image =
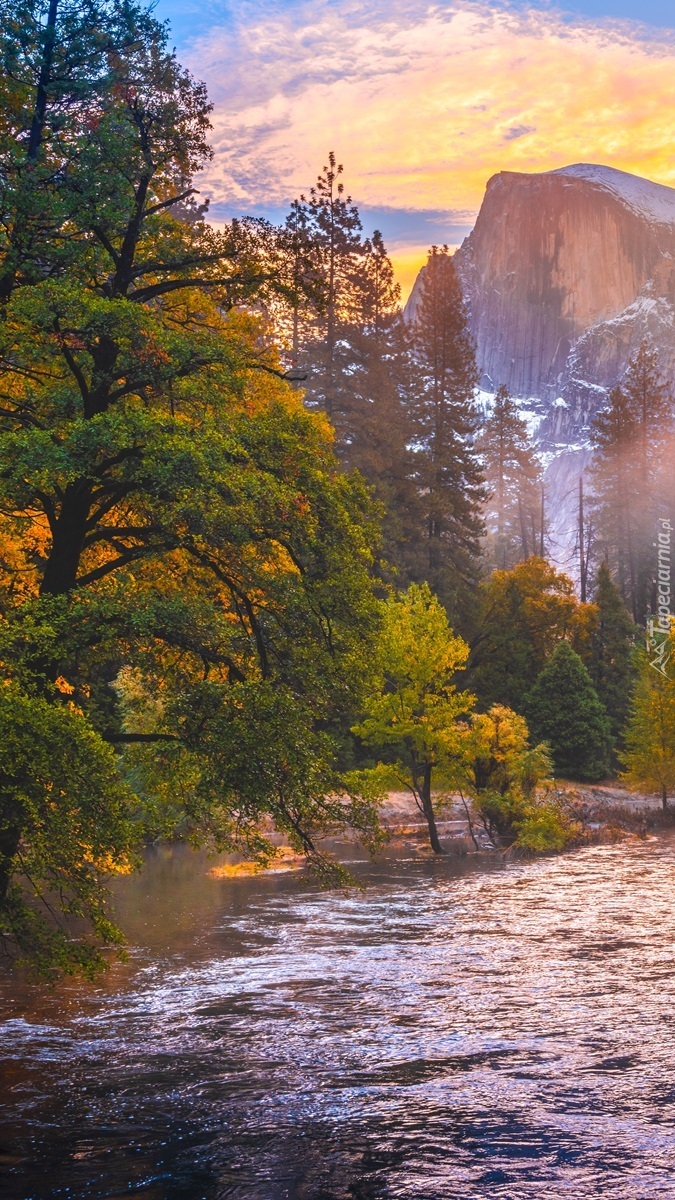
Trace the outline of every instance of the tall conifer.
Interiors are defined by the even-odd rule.
[[[347,467],[358,469],[372,487],[376,497],[383,505],[384,558],[397,570],[399,582],[409,577],[417,554],[419,536],[420,506],[414,474],[414,423],[409,401],[413,383],[409,333],[400,313],[400,292],[380,231],[375,231],[372,238],[365,241],[352,276],[350,321],[344,332],[342,351],[349,359],[342,386],[344,422],[339,447],[342,460]]]
[[[319,337],[309,349],[310,363],[307,391],[308,399],[326,412],[339,430],[343,403],[342,376],[339,353],[342,330],[349,321],[356,258],[362,253],[362,226],[358,212],[342,183],[343,165],[337,163],[335,153],[330,151],[327,164],[309,193],[307,208],[311,235],[320,253],[323,297],[320,311]]]
[[[619,592],[611,577],[608,564],[602,561],[599,569],[594,599],[597,610],[597,623],[591,637],[590,651],[587,664],[593,683],[609,717],[615,746],[628,719],[632,689],[635,673],[633,663],[634,643],[636,630]]]
[[[484,466],[486,482],[489,492],[485,508],[485,520],[488,533],[487,550],[493,566],[506,570],[538,551],[541,540],[541,495],[542,473],[529,441],[526,425],[507,389],[503,386],[497,391],[478,443]]]
[[[420,388],[417,401],[418,455],[417,477],[425,511],[423,535],[426,553],[426,577],[457,619],[464,615],[469,593],[477,578],[482,527],[481,508],[484,499],[483,478],[475,441],[478,419],[474,396],[478,380],[474,344],[470,334],[461,286],[447,247],[432,247],[422,280],[414,321],[415,354],[420,376]]]
[[[544,667],[526,701],[526,713],[533,739],[548,743],[557,774],[567,778],[594,781],[602,778],[609,770],[610,729],[609,722],[586,667],[567,641],[561,641]]]
[[[636,622],[644,622],[651,593],[651,583],[655,567],[653,547],[655,522],[660,505],[660,477],[663,471],[664,449],[673,430],[672,399],[659,376],[655,352],[644,341],[631,359],[621,385],[612,391],[607,408],[596,417],[591,433],[596,455],[592,478],[595,495],[595,517],[598,551],[608,562],[623,598]]]

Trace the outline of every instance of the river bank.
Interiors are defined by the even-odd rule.
[[[664,811],[659,796],[632,792],[615,780],[595,785],[558,780],[554,794],[570,816],[581,827],[577,845],[594,844],[638,836],[675,826],[675,809]],[[463,855],[494,851],[494,847],[480,820],[472,816],[459,795],[449,797],[438,806],[437,826],[443,848],[448,854]],[[381,810],[382,821],[390,837],[389,846],[393,848],[407,847],[423,854],[430,853],[427,825],[411,793],[393,792],[387,796]]]
[[[555,789],[555,796],[577,828],[578,834],[568,849],[635,838],[644,838],[647,834],[675,829],[675,808],[664,810],[659,796],[632,792],[615,780],[593,785],[558,780]],[[444,853],[452,858],[516,853],[507,847],[494,846],[486,829],[459,794],[441,797],[437,794],[434,799],[437,810],[437,829]],[[432,857],[427,823],[410,792],[388,792],[380,810],[380,819],[388,837],[376,856],[383,860],[396,859],[410,855],[423,858]],[[267,832],[277,847],[277,855],[266,869],[237,855],[222,857],[208,871],[213,877],[223,879],[296,871],[305,867],[305,857],[283,843],[283,839],[270,828]],[[348,836],[325,844],[341,858],[359,855],[356,842]]]

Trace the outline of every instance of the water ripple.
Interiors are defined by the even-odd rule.
[[[119,900],[135,945],[131,963],[94,990],[69,985],[46,997],[3,989],[7,1019],[1,1023],[6,1108],[0,1168],[7,1198],[39,1200],[55,1197],[203,1197],[215,1200],[467,1200],[648,1199],[675,1196],[675,841],[655,839],[489,870],[417,863],[373,868],[364,893],[320,893],[299,876],[220,883],[206,879],[203,859],[174,852],[151,861],[141,881],[124,881]]]

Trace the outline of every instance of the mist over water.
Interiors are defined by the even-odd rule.
[[[8,1198],[141,1196],[259,1200],[364,1200],[596,1197],[625,1200],[672,1196],[675,1167],[675,1016],[673,1009],[675,922],[675,839],[592,848],[561,857],[494,867],[446,862],[391,862],[359,868],[368,885],[365,892],[321,893],[301,874],[218,882],[206,876],[207,860],[183,850],[157,852],[141,876],[120,882],[120,918],[130,934],[133,955],[100,986],[67,985],[48,995],[2,983],[3,1114],[0,1182]]]

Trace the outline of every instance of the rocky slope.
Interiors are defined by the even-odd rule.
[[[579,474],[589,462],[588,425],[625,369],[629,356],[645,337],[657,348],[663,377],[675,380],[675,190],[608,167],[579,164],[543,174],[499,173],[489,181],[475,228],[454,256],[469,307],[484,392],[490,394],[502,383],[522,401],[547,466],[549,501],[561,562],[572,553],[574,496]],[[414,315],[420,283],[419,277],[405,312]]]

